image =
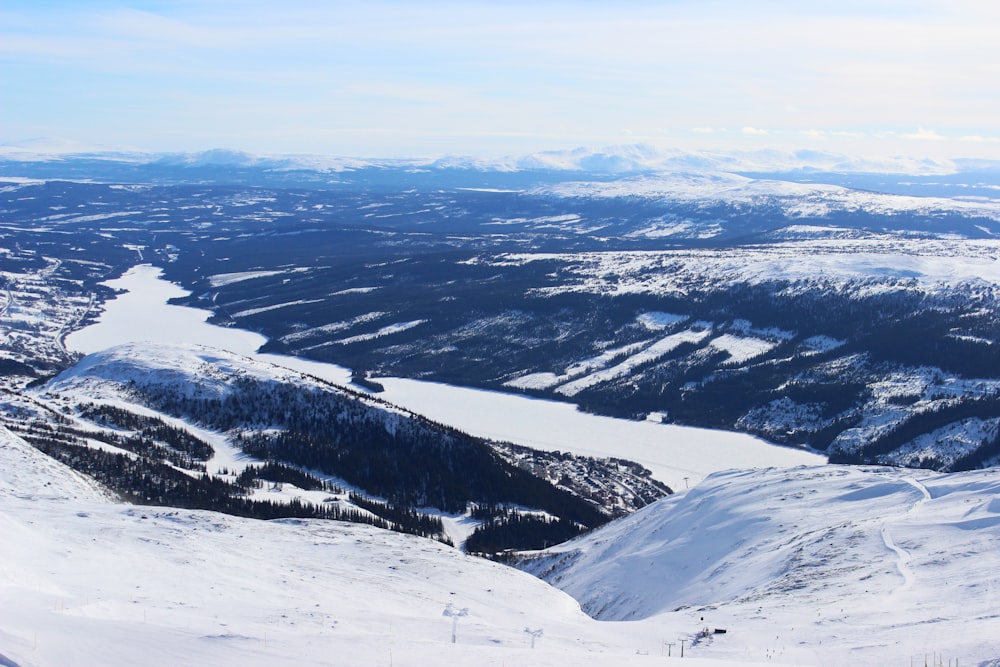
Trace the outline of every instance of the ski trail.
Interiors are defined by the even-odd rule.
[[[917,479],[907,477],[903,479],[909,484],[921,492],[923,499],[914,505],[909,511],[912,512],[922,503],[932,499],[932,495],[925,485]]]
[[[903,584],[899,590],[906,590],[911,588],[915,579],[910,563],[912,559],[910,552],[896,544],[889,531],[889,522],[893,520],[899,520],[917,511],[919,507],[933,497],[925,485],[917,479],[909,477],[903,477],[904,481],[918,490],[922,497],[901,514],[883,522],[880,532],[884,545],[896,555],[896,567],[903,580]]]
[[[896,554],[896,567],[903,579],[902,589],[907,589],[911,588],[914,580],[914,576],[912,570],[909,566],[911,559],[911,554],[906,550],[897,545],[889,533],[886,524],[883,524],[881,528],[881,536],[885,546]]]

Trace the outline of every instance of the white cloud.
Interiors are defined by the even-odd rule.
[[[935,131],[923,128],[919,128],[917,132],[904,134],[900,135],[902,138],[910,140],[933,141],[944,141],[946,138]]]
[[[756,136],[765,135],[769,134],[769,130],[746,126],[742,130],[742,134]]]
[[[982,143],[1000,143],[1000,137],[988,137],[980,135],[968,135],[960,137],[959,141],[963,142]]]

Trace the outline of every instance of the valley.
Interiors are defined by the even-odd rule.
[[[922,196],[854,190],[841,186],[714,172],[622,174],[356,164],[331,171],[204,164],[105,163],[97,174],[131,180],[127,184],[30,179],[55,167],[46,163],[6,163],[20,177],[5,187],[4,232],[9,287],[46,276],[65,293],[66,314],[45,316],[74,326],[111,294],[97,284],[139,263],[151,263],[190,293],[178,303],[214,312],[213,323],[263,334],[267,352],[336,364],[369,378],[404,377],[566,401],[594,414],[751,433],[774,443],[823,451],[837,461],[962,470],[991,465],[1000,454],[1000,414],[992,401],[998,390],[996,233],[1000,211],[988,197]],[[45,336],[49,367],[65,357],[58,328]],[[969,186],[982,187],[983,171],[971,172]]]
[[[238,660],[243,664],[423,664],[449,643],[442,609],[470,608],[466,641],[441,664],[649,664],[683,639],[695,664],[903,664],[929,651],[984,666],[997,656],[993,563],[997,536],[995,467],[1000,461],[1000,359],[997,355],[1000,209],[988,196],[990,171],[969,171],[967,196],[950,196],[962,183],[960,164],[946,186],[921,176],[879,175],[891,184],[879,192],[851,188],[872,173],[811,182],[771,168],[754,170],[540,167],[496,170],[482,165],[354,162],[323,166],[249,161],[223,153],[199,159],[0,160],[0,445],[5,532],[3,587],[24,613],[5,612],[0,629],[0,663],[61,664],[80,640],[107,664],[131,664],[147,645],[187,662]],[[136,593],[97,571],[125,572]],[[527,569],[533,577],[464,550]],[[113,656],[99,642],[126,648]]]

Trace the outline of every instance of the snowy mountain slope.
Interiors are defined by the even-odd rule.
[[[573,599],[526,574],[426,540],[354,524],[310,521],[256,521],[207,512],[123,505],[87,495],[72,471],[41,460],[31,447],[4,431],[0,431],[0,597],[0,663],[22,667],[52,667],[76,663],[129,667],[139,664],[183,664],[354,667],[358,665],[424,666],[507,665],[569,666],[585,663],[599,667],[659,664],[661,627],[600,623],[585,616]],[[26,494],[25,479],[77,495],[72,503],[47,492]],[[442,614],[448,606],[469,613],[457,621],[457,644],[451,644],[452,620]],[[721,667],[730,661],[688,660],[695,667]],[[544,631],[533,651],[525,628]]]
[[[928,474],[895,469],[824,466],[786,470],[736,471],[715,474],[693,489],[650,506],[629,517],[566,544],[529,556],[519,565],[575,596],[594,617],[608,620],[657,619],[666,622],[678,614],[697,615],[710,627],[739,627],[741,636],[773,637],[782,644],[810,646],[825,664],[900,665],[911,655],[934,651],[972,665],[1000,655],[1000,596],[995,565],[1000,544],[1000,478],[996,469],[950,474]],[[703,655],[716,655],[728,649],[718,639],[706,645]]]
[[[828,288],[852,292],[860,299],[877,291],[911,290],[940,291],[969,284],[985,288],[1000,285],[1000,269],[996,258],[1000,251],[1000,244],[993,240],[969,241],[957,244],[936,240],[885,238],[869,238],[862,240],[782,242],[716,250],[668,250],[636,252],[535,253],[505,254],[483,260],[502,267],[519,265],[531,262],[556,262],[562,265],[562,279],[559,285],[539,289],[539,293],[547,295],[578,292],[612,295],[639,294],[666,296],[714,286],[757,285],[770,282],[789,281],[785,294]]]
[[[183,388],[190,397],[197,399],[217,398],[232,394],[236,389],[232,380],[237,377],[268,382],[291,384],[315,389],[321,387],[332,389],[330,385],[290,370],[258,362],[248,357],[223,350],[199,345],[177,344],[173,345],[131,343],[113,347],[87,356],[48,383],[47,390],[53,393],[77,391],[89,397],[95,397],[101,387],[108,387],[113,395],[118,397],[123,386]]]
[[[646,619],[612,623],[588,618],[573,599],[531,576],[430,541],[355,524],[301,520],[258,521],[200,511],[122,505],[92,494],[71,471],[47,461],[14,435],[0,431],[0,597],[0,654],[8,665],[44,667],[85,662],[113,666],[151,663],[270,665],[537,665],[541,667],[674,664],[684,639],[686,666],[712,667],[759,664],[856,665],[917,664],[925,653],[978,666],[1000,657],[996,577],[1000,486],[993,470],[918,478],[902,471],[829,467],[722,473],[691,490],[531,561],[562,589],[575,590],[590,610],[598,603],[609,617],[638,616]],[[457,644],[451,645],[451,620],[441,614],[449,606],[470,611],[457,621]],[[544,631],[533,651],[525,628]],[[699,635],[703,627],[727,629],[726,634]],[[673,661],[662,657],[671,642]]]
[[[24,443],[6,428],[0,424],[0,458],[4,472],[0,479],[0,496],[5,502],[17,499],[32,501],[43,500],[71,504],[77,502],[97,502],[108,501],[113,497],[91,479],[56,461]]]

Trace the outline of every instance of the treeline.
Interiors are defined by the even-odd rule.
[[[925,295],[913,290],[859,297],[852,292],[828,293],[788,285],[788,294],[771,293],[783,284],[733,289],[718,294],[692,297],[691,305],[664,303],[663,309],[687,313],[725,324],[737,316],[747,318],[760,327],[774,326],[798,333],[793,339],[781,343],[762,358],[734,367],[701,349],[680,348],[622,378],[594,385],[573,397],[585,411],[639,420],[652,411],[664,411],[674,423],[728,429],[736,428],[746,414],[777,399],[789,399],[815,410],[813,418],[823,424],[783,425],[777,430],[761,429],[751,422],[740,426],[773,441],[826,449],[843,431],[856,425],[866,404],[873,399],[871,385],[901,368],[936,368],[959,377],[1000,379],[1000,342],[995,342],[1000,319],[995,295],[987,290],[965,301],[958,295]],[[974,392],[955,397],[955,406],[940,414],[915,415],[901,427],[867,446],[864,455],[835,454],[835,459],[853,462],[871,461],[906,441],[965,415],[989,417],[1000,414],[984,404]],[[806,337],[823,334],[846,341],[835,349],[802,354],[800,344]],[[832,373],[829,361],[848,358],[851,362]],[[935,458],[927,458],[928,467],[945,465]]]
[[[262,479],[275,483],[287,483],[304,490],[320,490],[335,493],[343,493],[341,488],[318,478],[297,468],[272,461],[267,461],[259,465],[250,464],[236,477],[235,484],[242,489],[262,488]]]
[[[379,502],[352,492],[349,497],[351,503],[384,519],[392,524],[394,530],[432,538],[451,544],[450,540],[445,536],[443,523],[439,517],[423,514],[411,508],[400,507],[387,503]]]
[[[512,550],[534,550],[543,549],[568,540],[582,533],[586,529],[571,521],[559,518],[549,518],[494,506],[479,508],[472,515],[486,521],[468,537],[465,546],[466,552],[487,555],[493,555]]]
[[[44,437],[50,437],[62,442],[71,442],[86,447],[86,440],[93,440],[140,456],[170,463],[176,467],[188,470],[206,472],[206,467],[203,461],[195,459],[189,454],[166,446],[148,437],[136,434],[89,430],[63,424],[53,426],[41,420],[34,420],[28,424],[7,424],[10,428],[27,438],[33,435],[40,435]]]
[[[502,460],[485,441],[434,423],[427,419],[385,407],[359,394],[327,388],[311,387],[243,377],[234,378],[225,396],[162,385],[132,385],[132,390],[155,408],[219,430],[231,430],[235,443],[249,456],[305,468],[340,477],[348,483],[403,507],[434,507],[450,512],[463,512],[469,502],[508,503],[537,508],[591,527],[607,521],[600,511],[582,499]]]
[[[110,452],[39,435],[22,435],[24,439],[41,451],[74,469],[91,477],[129,502],[141,505],[163,506],[217,511],[237,516],[266,520],[288,518],[308,518],[362,523],[383,529],[422,535],[421,526],[386,520],[377,515],[332,502],[317,505],[294,498],[287,502],[251,499],[243,494],[243,489],[221,478],[206,475],[191,476],[161,463],[121,453]]]
[[[160,418],[138,414],[117,406],[103,404],[85,403],[78,407],[80,416],[95,423],[136,432],[148,438],[162,442],[179,451],[188,454],[193,460],[206,461],[213,456],[214,450],[212,446],[185,430],[168,424]]]
[[[972,470],[1000,464],[1000,431],[998,434],[992,438],[985,439],[980,443],[980,447],[973,451],[963,456],[956,459],[949,468],[950,471]]]
[[[868,336],[859,339],[854,346],[860,351],[869,352],[875,361],[887,361],[916,366],[931,366],[965,377],[1000,377],[1000,341],[995,341],[1000,323],[996,310],[996,304],[991,304],[989,310],[977,310],[974,304],[962,304],[951,308],[929,307],[900,317],[871,332]],[[983,335],[994,343],[977,340],[976,335]]]

